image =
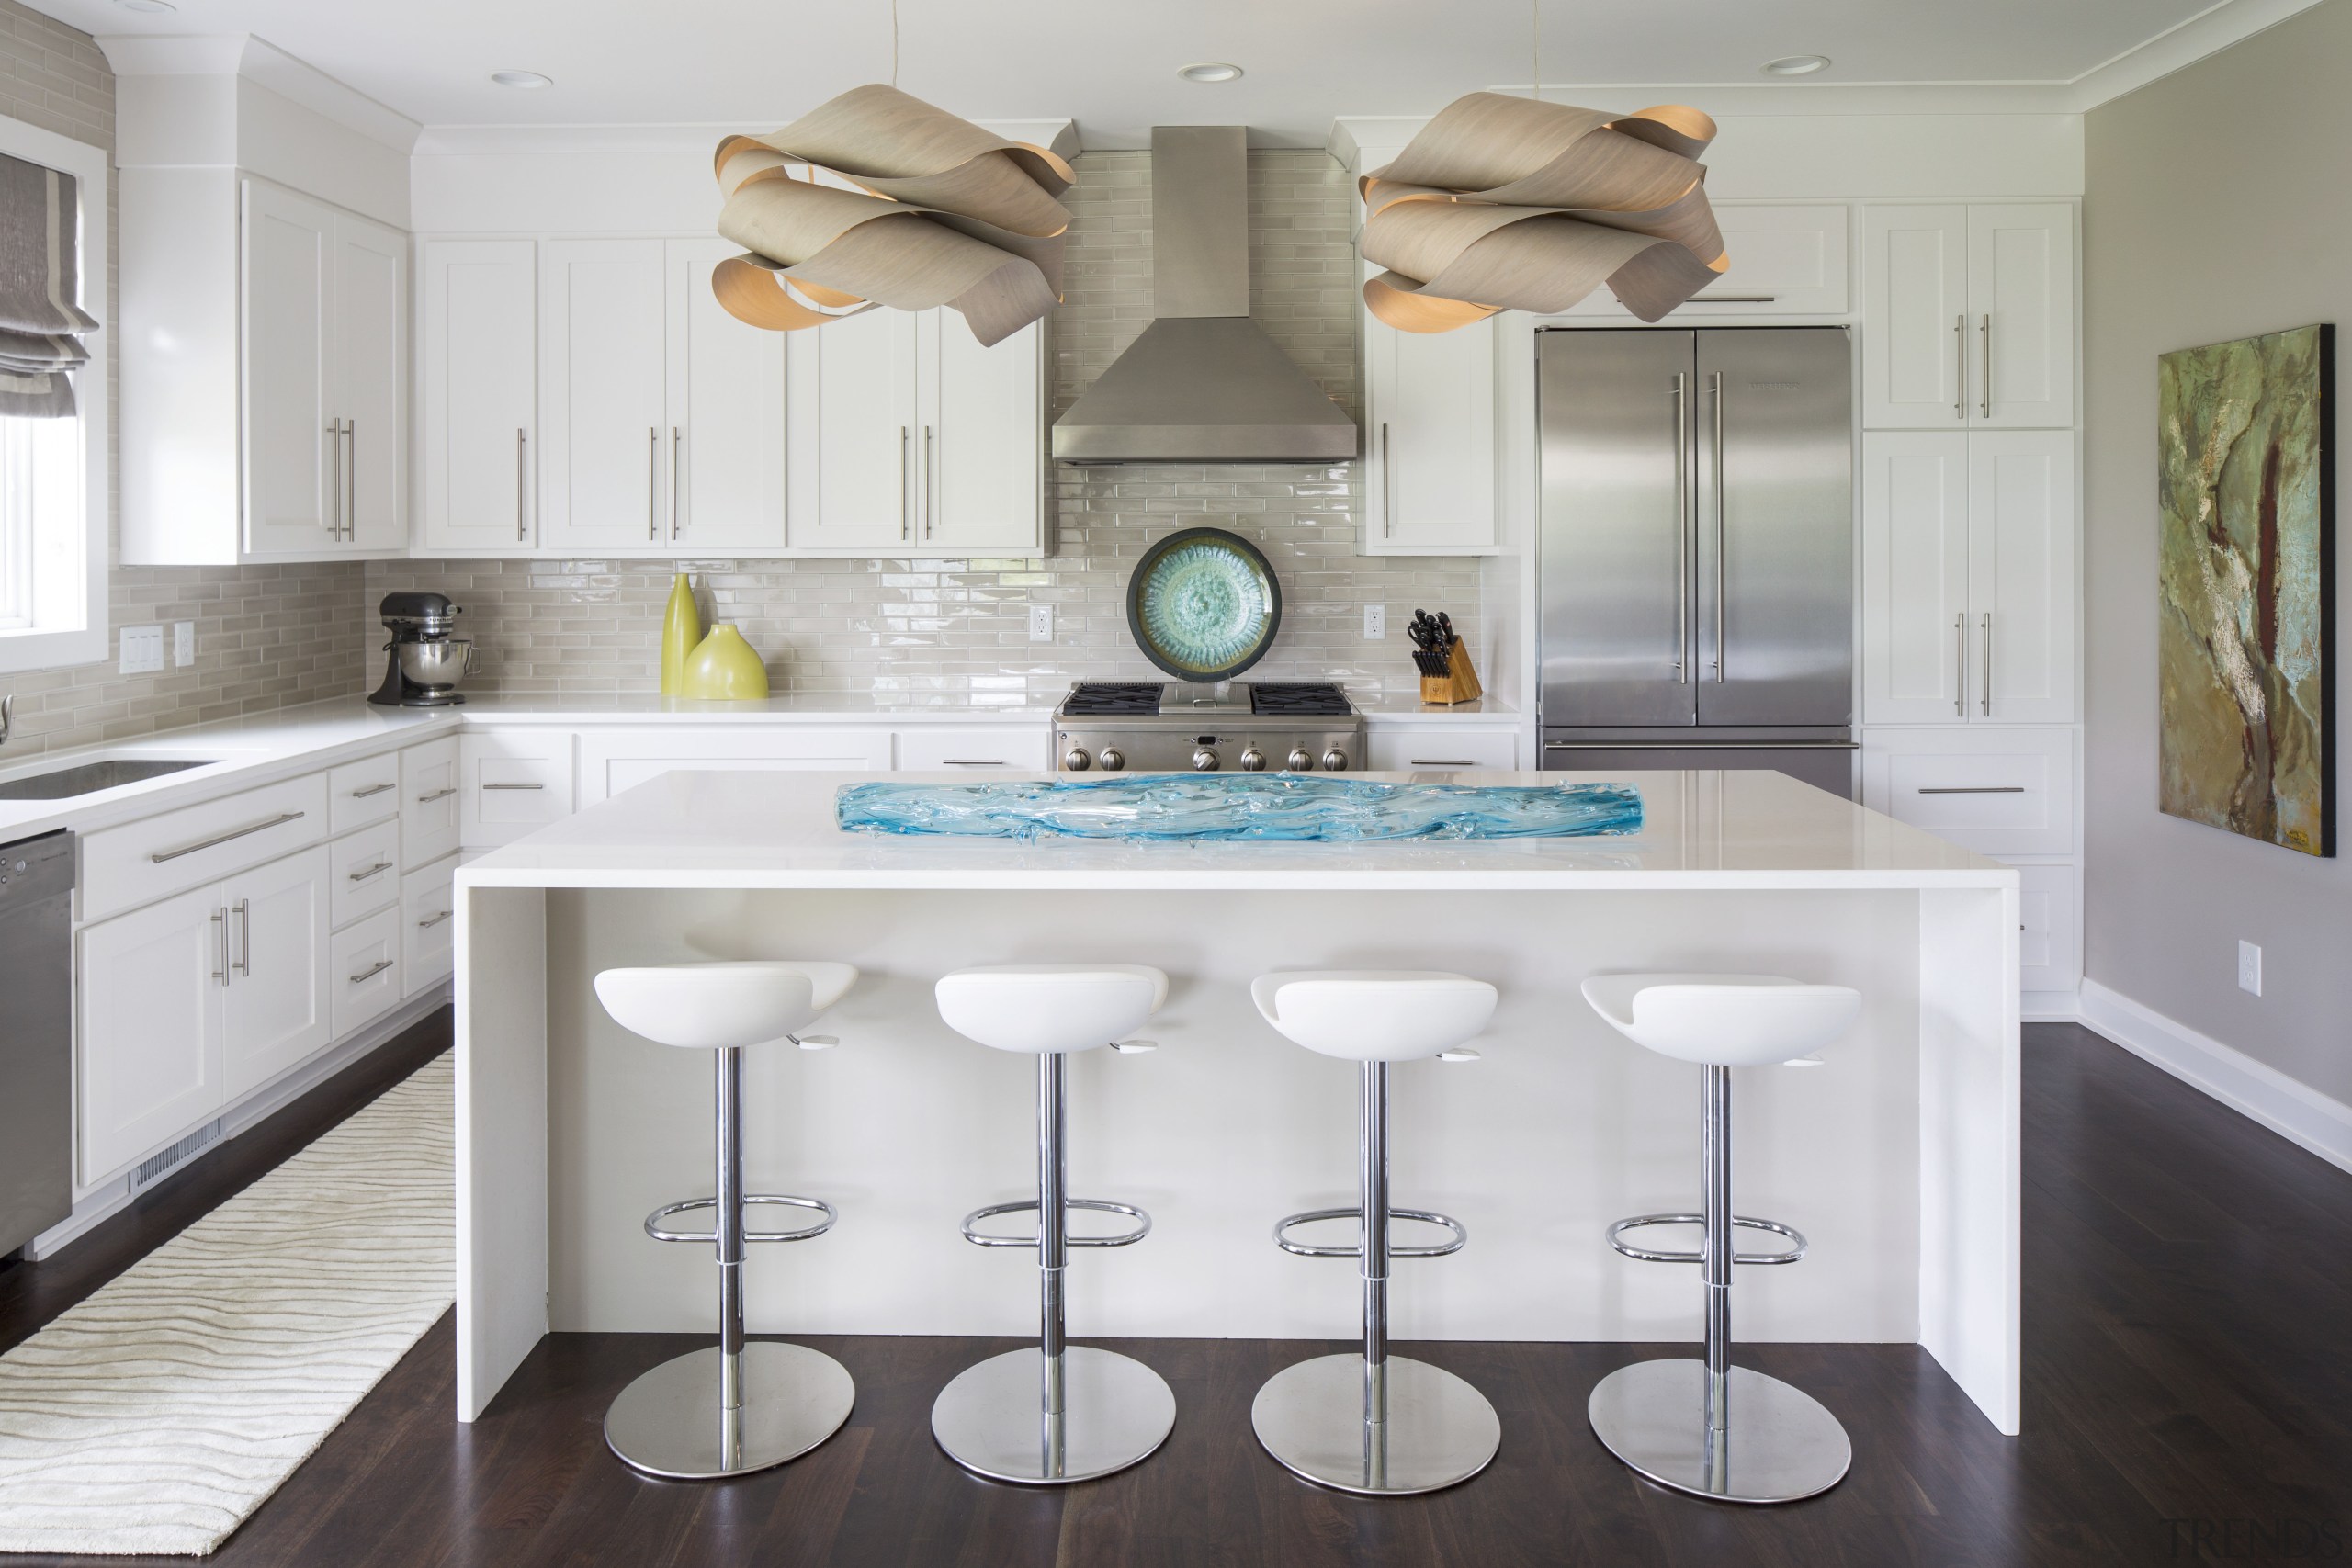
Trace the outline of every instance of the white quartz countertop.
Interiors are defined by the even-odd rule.
[[[1601,777],[1636,785],[1644,797],[1645,823],[1637,836],[1338,844],[1272,842],[1172,843],[1043,839],[1030,842],[843,831],[833,821],[836,789],[872,779],[858,773],[683,772],[662,775],[462,867],[458,883],[476,886],[733,888],[1182,889],[1903,888],[2014,886],[2016,871],[1776,773],[1711,772],[1593,773],[1458,773],[1448,782],[1534,786]],[[893,782],[971,783],[967,775],[896,773]]]

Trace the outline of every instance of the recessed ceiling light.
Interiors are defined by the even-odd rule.
[[[1832,63],[1828,57],[1808,54],[1779,58],[1767,62],[1760,68],[1763,73],[1782,76],[1794,76],[1809,74],[1821,71]]]
[[[160,14],[175,12],[176,6],[169,0],[114,0],[119,7],[127,11],[144,14]]]
[[[1182,66],[1176,73],[1184,80],[1199,83],[1224,83],[1240,78],[1244,73],[1242,67],[1226,62],[1199,62]]]
[[[534,72],[516,70],[501,70],[491,73],[491,81],[503,86],[520,89],[538,89],[552,86],[552,79],[547,75]]]

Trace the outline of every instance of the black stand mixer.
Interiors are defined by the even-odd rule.
[[[440,593],[399,591],[389,594],[379,604],[379,616],[393,637],[385,647],[389,656],[385,680],[368,700],[377,705],[430,706],[457,705],[466,701],[456,690],[458,680],[471,670],[473,643],[455,636],[456,619],[462,610]]]

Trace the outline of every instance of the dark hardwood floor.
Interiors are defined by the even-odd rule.
[[[1491,1470],[1464,1486],[1419,1500],[1359,1501],[1299,1483],[1257,1450],[1247,1416],[1258,1383],[1291,1359],[1344,1345],[1159,1340],[1125,1343],[1175,1386],[1179,1425],[1162,1452],[1124,1475],[1067,1491],[1034,1492],[973,1481],[940,1456],[928,1436],[928,1404],[954,1371],[1012,1341],[812,1337],[851,1368],[860,1390],[851,1425],[823,1448],[786,1468],[725,1485],[661,1484],[627,1472],[601,1444],[601,1412],[631,1375],[696,1339],[594,1335],[550,1337],[474,1427],[453,1420],[453,1335],[446,1318],[213,1560],[226,1568],[706,1564],[1262,1568],[1407,1564],[1854,1568],[2346,1560],[2352,1550],[2352,1179],[2080,1029],[2030,1028],[2025,1069],[2026,1433],[2002,1439],[1925,1354],[1910,1347],[1748,1347],[1740,1359],[1807,1387],[1848,1424],[1857,1453],[1849,1479],[1821,1499],[1769,1511],[1702,1504],[1641,1483],[1599,1449],[1582,1416],[1590,1385],[1618,1364],[1679,1347],[1473,1343],[1410,1348],[1476,1382],[1501,1411],[1504,1447]],[[12,1343],[447,1043],[446,1021],[423,1026],[51,1263],[0,1270],[0,1344]]]

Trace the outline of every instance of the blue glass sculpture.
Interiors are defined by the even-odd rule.
[[[1542,786],[1488,786],[1378,782],[1309,774],[1149,774],[1111,779],[1006,781],[960,784],[876,782],[843,785],[837,794],[837,821],[844,830],[1032,840],[1050,837],[1128,840],[1347,842],[1408,840],[1483,840],[1625,835],[1640,831],[1644,818],[1640,793],[1629,784],[1588,783]]]

